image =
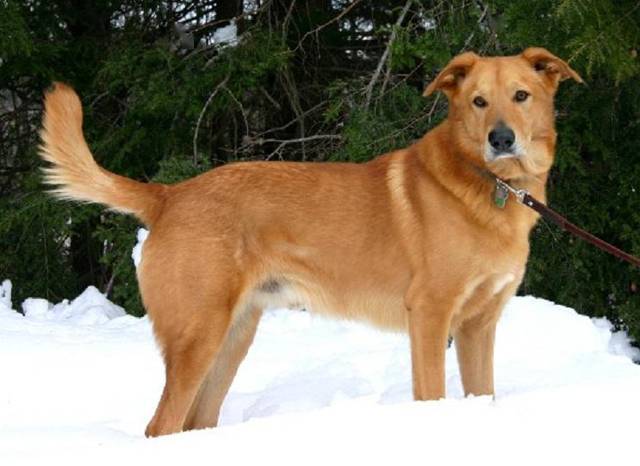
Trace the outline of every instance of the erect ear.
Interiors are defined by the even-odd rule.
[[[546,49],[537,47],[528,48],[522,52],[521,56],[530,63],[536,72],[544,75],[556,89],[560,81],[571,78],[580,83],[584,82],[577,72],[572,69],[566,62],[554,55]]]
[[[466,76],[470,69],[480,57],[472,52],[466,52],[453,58],[431,83],[428,85],[423,94],[425,97],[430,95],[437,90],[441,90],[447,94],[449,94],[456,89],[462,79]]]

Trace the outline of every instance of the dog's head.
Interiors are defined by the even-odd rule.
[[[542,48],[528,48],[519,55],[506,57],[482,57],[470,52],[456,56],[424,91],[427,96],[437,90],[443,91],[449,99],[449,115],[452,143],[460,154],[471,159],[473,163],[487,169],[505,179],[516,178],[526,175],[535,175],[547,172],[553,163],[556,137],[553,100],[560,81],[570,78],[582,83],[580,76],[564,61]]]

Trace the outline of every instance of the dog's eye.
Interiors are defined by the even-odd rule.
[[[518,90],[515,95],[513,99],[517,102],[523,102],[528,98],[530,94],[526,91],[522,90]]]
[[[473,104],[478,107],[481,108],[487,107],[488,103],[483,97],[479,96],[478,96],[473,99]]]

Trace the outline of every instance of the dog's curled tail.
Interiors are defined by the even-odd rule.
[[[56,187],[51,192],[59,198],[104,204],[114,210],[135,215],[149,227],[161,212],[167,186],[160,184],[139,182],[107,171],[96,163],[84,138],[82,127],[83,114],[80,100],[74,90],[62,83],[55,83],[52,89],[45,94],[43,125],[40,135],[41,139],[40,156],[52,164],[45,169],[45,182]]]

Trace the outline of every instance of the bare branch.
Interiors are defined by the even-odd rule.
[[[390,54],[391,48],[396,37],[398,29],[405,17],[413,1],[414,0],[408,0],[402,10],[392,30],[391,35],[386,48],[379,62],[371,80],[367,86],[366,90],[364,106],[365,110],[369,108],[372,95],[373,89]]]
[[[388,134],[374,140],[373,140],[366,145],[366,147],[370,148],[379,143],[387,140],[392,139],[405,133],[412,128],[418,123],[426,119],[427,119],[429,124],[430,124],[437,111],[439,102],[442,94],[438,93],[435,98],[428,112],[411,119],[405,126]]]
[[[305,137],[282,140],[284,139],[267,138],[269,139],[261,139],[257,142],[261,144],[273,142],[278,142],[284,145],[295,143],[299,143],[322,139],[342,139],[342,135],[332,134],[319,134]]]
[[[267,99],[277,110],[281,110],[281,106],[268,92],[263,86],[259,86],[259,90]]]
[[[476,32],[475,29],[474,29],[464,42],[463,46],[460,51],[460,53],[464,52],[470,44],[474,37]],[[489,5],[485,5],[481,14],[477,22],[479,26],[484,20],[487,14],[489,9]],[[479,2],[479,6],[481,6],[483,2]]]
[[[287,123],[281,126],[275,128],[271,128],[255,136],[259,138],[267,134],[283,130],[287,128],[295,123],[299,121],[298,116]],[[302,113],[302,116],[307,116],[321,107],[327,104],[327,101],[323,101]]]
[[[345,15],[363,0],[356,0],[339,14],[335,17],[325,23],[314,29],[305,33],[299,41],[297,45],[293,50],[294,53],[301,47],[303,42],[305,41],[307,37],[313,34],[316,34],[326,27],[337,21]]]
[[[298,136],[303,139],[306,135],[305,121],[302,109],[300,103],[299,95],[294,77],[291,74],[287,67],[281,75],[281,80],[285,93],[289,99],[292,109],[297,117],[298,125]],[[305,161],[305,147],[303,143],[302,149],[303,155],[302,160]]]
[[[213,99],[217,94],[221,88],[225,87],[230,77],[231,76],[227,75],[224,80],[217,85],[209,96],[199,115],[196,126],[193,139],[193,162],[196,166],[198,157],[197,152],[197,141],[199,130],[201,123],[203,117],[207,108]]]
[[[292,0],[282,25],[282,36],[283,42],[286,38],[288,25],[291,19],[292,14],[294,6],[295,6],[296,0]]]
[[[277,148],[269,154],[266,158],[266,160],[270,160],[275,154],[279,154],[283,147],[289,144],[298,143],[303,143],[315,140],[329,139],[340,140],[342,139],[342,136],[333,134],[326,134],[324,135],[320,134],[311,136],[292,139],[285,140],[273,139],[265,139],[260,141],[261,143],[272,142],[280,142]]]
[[[247,117],[246,112],[242,104],[228,88],[226,85],[222,87],[230,96],[238,106],[242,115],[244,122],[246,132],[246,136],[248,136],[250,132],[248,121]]]

